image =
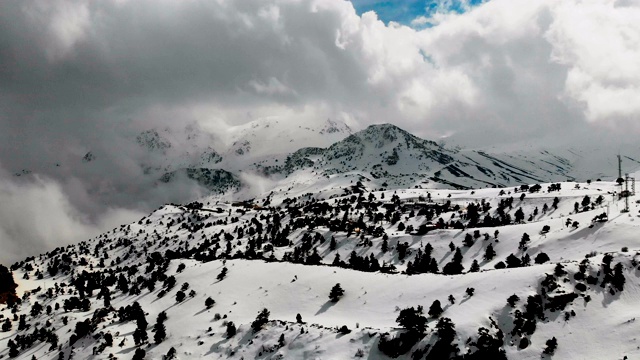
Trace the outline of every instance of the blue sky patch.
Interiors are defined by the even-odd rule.
[[[470,8],[481,4],[488,0],[403,0],[399,1],[377,0],[351,0],[356,10],[359,15],[368,11],[375,11],[380,19],[386,23],[393,21],[406,25],[410,25],[412,20],[420,16],[430,17],[437,12],[451,12],[462,13],[466,11]]]

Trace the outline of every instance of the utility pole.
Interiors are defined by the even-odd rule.
[[[621,163],[621,158],[620,154],[617,155],[618,161],[618,179],[622,178]]]

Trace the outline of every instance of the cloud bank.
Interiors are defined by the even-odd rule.
[[[81,226],[99,223],[109,211],[143,211],[202,191],[188,184],[179,184],[169,192],[150,189],[140,166],[148,155],[131,141],[140,131],[156,127],[180,127],[190,122],[224,140],[226,127],[275,116],[295,124],[297,117],[347,119],[355,129],[369,124],[391,122],[426,138],[448,137],[456,143],[478,147],[529,140],[578,142],[593,134],[607,134],[613,139],[633,139],[639,132],[640,95],[640,0],[551,1],[492,0],[464,11],[436,11],[427,19],[415,19],[416,28],[379,20],[373,11],[358,16],[351,2],[340,0],[250,0],[234,1],[116,0],[84,1],[62,0],[27,0],[0,4],[0,164],[9,174],[27,168],[39,176],[26,187],[10,175],[3,178],[1,214],[10,219],[17,198],[33,196],[60,202],[70,228],[79,227],[78,234],[90,234]],[[46,235],[57,233],[56,238],[71,238],[65,227],[23,229],[33,243],[54,244]],[[1,242],[13,244],[22,234],[3,221]],[[88,150],[100,155],[101,166],[81,166],[81,158]],[[23,215],[38,209],[20,208]],[[87,214],[87,221],[76,214]]]

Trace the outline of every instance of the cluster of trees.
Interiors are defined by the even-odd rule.
[[[118,309],[118,317],[121,322],[130,321],[135,321],[137,326],[133,334],[134,341],[136,345],[139,345],[147,342],[148,338],[147,329],[148,323],[146,319],[145,314],[139,303],[137,301],[130,305],[125,306]]]
[[[9,356],[13,358],[17,357],[21,352],[29,349],[37,342],[43,343],[45,342],[50,344],[49,350],[51,351],[58,347],[58,343],[59,339],[53,328],[41,328],[35,327],[31,333],[21,334],[16,335],[14,339],[9,339],[8,344],[9,352]]]

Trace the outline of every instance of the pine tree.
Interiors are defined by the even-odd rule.
[[[423,315],[423,309],[421,305],[416,308],[410,307],[401,310],[398,317],[396,320],[398,324],[410,332],[413,332],[419,334],[424,334],[426,330],[427,324],[427,319]]]
[[[154,335],[154,343],[159,344],[166,339],[166,328],[164,324],[164,320],[165,322],[167,318],[166,312],[162,311],[164,312],[159,313],[155,324],[154,327],[155,334]]]
[[[527,233],[523,233],[522,237],[519,243],[519,247],[517,247],[521,250],[525,250],[527,249],[527,245],[530,241],[530,238],[528,234]]]
[[[467,247],[471,247],[474,243],[474,240],[471,234],[469,233],[467,233],[463,241],[463,245]]]
[[[435,300],[430,307],[428,312],[429,316],[436,318],[440,316],[443,312],[440,301],[439,300]]]
[[[142,360],[144,359],[146,355],[146,351],[140,348],[137,348],[132,359],[133,360]]]
[[[214,300],[210,297],[208,297],[205,301],[205,307],[206,305],[207,309],[209,309],[215,304],[215,300]]]
[[[226,331],[226,335],[227,339],[231,338],[236,335],[237,330],[235,325],[233,322],[229,321],[227,324]]]
[[[164,324],[163,323],[159,323],[155,325],[154,341],[157,345],[158,344],[162,343],[166,338],[166,328]]]
[[[2,330],[3,332],[7,332],[11,330],[12,328],[12,324],[9,318],[6,318],[6,319],[2,325]]]
[[[331,290],[329,296],[329,297],[332,302],[336,302],[343,296],[344,292],[339,283],[337,283]]]
[[[431,273],[437,273],[439,272],[439,268],[436,259],[432,258],[429,264],[429,266],[428,271]]]
[[[451,261],[445,265],[442,272],[446,275],[450,275],[461,274],[464,270],[464,268],[462,264],[462,260],[463,258],[459,248],[457,248]]]
[[[624,289],[624,285],[626,281],[623,272],[623,267],[622,263],[617,263],[614,267],[614,274],[611,283],[614,287],[616,289],[619,291],[623,291]]]
[[[269,322],[269,318],[270,312],[265,308],[261,311],[260,311],[255,320],[252,322],[251,327],[254,333],[256,333],[261,330],[263,326],[267,324]]]
[[[546,344],[546,348],[542,351],[546,354],[553,355],[557,347],[557,339],[554,337],[550,338],[552,339],[547,340]]]
[[[18,356],[19,354],[18,345],[11,339],[9,339],[8,344],[7,344],[9,348],[9,357],[14,358]]]
[[[493,259],[496,255],[496,253],[494,249],[493,248],[492,244],[490,244],[486,247],[485,251],[484,258],[486,261],[489,261]]]
[[[470,287],[472,288],[467,288],[465,291],[468,296],[470,297],[474,295],[475,289],[475,288]]]
[[[224,266],[219,274],[218,273],[217,280],[221,281],[226,277],[228,269],[225,267]]]
[[[469,270],[471,272],[478,272],[480,269],[478,262],[475,258]]]
[[[134,331],[133,335],[134,341],[136,345],[140,345],[144,343],[148,340],[148,335],[146,331],[140,328],[136,328]]]

